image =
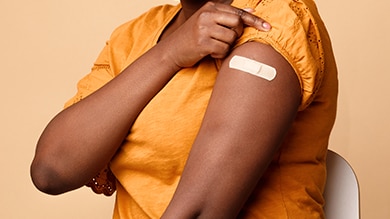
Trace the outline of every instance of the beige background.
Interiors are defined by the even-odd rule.
[[[74,94],[76,81],[87,73],[98,53],[114,27],[138,15],[153,5],[175,0],[126,0],[106,1],[100,0],[66,1],[52,0],[26,1],[16,0],[10,1],[0,0],[0,60],[1,66],[0,95],[0,148],[0,218],[15,219],[33,218],[80,219],[90,218],[103,219],[110,218],[113,199],[94,195],[85,188],[61,196],[53,197],[42,194],[33,187],[29,177],[29,166],[37,139],[47,122],[61,109],[64,102]],[[362,218],[390,218],[390,182],[389,165],[390,120],[388,114],[390,108],[388,84],[390,79],[388,68],[390,48],[389,44],[390,24],[388,14],[390,3],[384,0],[378,0],[373,3],[361,0],[318,0],[318,6],[331,34],[340,74],[340,92],[338,116],[332,137],[330,147],[347,158],[354,167],[359,177],[361,189]]]

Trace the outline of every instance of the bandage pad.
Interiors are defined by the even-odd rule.
[[[254,60],[245,57],[234,55],[236,56],[233,56],[229,63],[229,67],[233,69],[239,70],[256,76],[260,77],[269,81],[272,81],[276,76],[276,69],[270,66]]]

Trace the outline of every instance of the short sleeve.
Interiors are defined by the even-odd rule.
[[[116,178],[112,172],[108,165],[106,165],[99,173],[88,182],[87,181],[86,186],[91,188],[94,193],[98,194],[103,194],[107,196],[111,196],[116,190]]]
[[[66,108],[78,102],[89,95],[94,92],[114,78],[114,75],[111,70],[109,59],[109,45],[107,42],[106,45],[102,51],[93,65],[91,72],[81,79],[77,84],[77,93],[70,99],[65,103],[65,108]]]
[[[324,70],[324,57],[320,35],[319,31],[317,27],[315,18],[312,13],[317,13],[316,8],[310,8],[305,4],[303,0],[255,0],[251,1],[245,0],[235,0],[233,5],[240,8],[251,7],[255,9],[254,14],[266,20],[272,25],[272,29],[268,32],[259,31],[251,27],[245,28],[243,35],[239,38],[236,46],[242,45],[243,43],[251,41],[256,41],[270,45],[283,56],[288,61],[295,71],[300,82],[302,97],[299,110],[304,110],[312,101],[321,83]]]

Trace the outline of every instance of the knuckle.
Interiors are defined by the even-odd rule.
[[[235,41],[241,34],[239,30],[237,29],[233,29],[235,30],[232,30],[228,36],[228,41],[230,44],[234,42],[235,42]]]
[[[239,17],[245,16],[246,12],[245,11],[241,9],[237,9],[236,12]]]
[[[234,27],[240,27],[238,26],[242,25],[242,17],[241,16],[237,16],[236,19],[233,20],[233,23]]]
[[[195,43],[196,47],[200,49],[201,49],[204,47],[202,46],[207,44],[207,41],[203,38],[199,38]]]
[[[206,21],[211,17],[211,13],[208,11],[203,11],[198,15],[198,19],[201,21]]]
[[[204,6],[207,7],[216,7],[216,3],[212,2],[213,1],[209,1],[205,3]]]
[[[261,23],[261,21],[258,17],[254,16],[250,16],[252,20],[253,23]]]

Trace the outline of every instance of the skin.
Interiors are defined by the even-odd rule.
[[[271,82],[255,76],[228,68],[228,61],[224,62],[217,79],[204,120],[189,157],[180,182],[172,201],[162,218],[235,218],[270,162],[279,147],[286,132],[295,118],[300,98],[300,90],[299,83],[294,72],[286,61],[270,47],[257,43],[247,43],[233,51],[226,60],[230,59],[235,54],[242,55],[267,64],[276,67],[278,74],[276,78]]]
[[[263,31],[268,31],[262,19],[230,6],[230,1],[212,1],[182,0],[183,9],[162,35],[158,44],[147,52],[127,68],[117,77],[97,91],[78,103],[60,112],[46,127],[37,144],[36,153],[31,166],[32,179],[37,188],[46,193],[59,194],[81,187],[99,172],[109,161],[120,146],[138,115],[147,104],[181,68],[190,67],[207,56],[215,58],[225,58],[217,78],[213,93],[201,127],[190,154],[180,182],[172,200],[161,218],[235,218],[268,165],[295,117],[300,101],[300,88],[298,80],[292,68],[284,58],[269,46],[254,42],[247,43],[233,50],[231,46],[242,33],[244,26],[252,26]],[[241,55],[272,66],[277,69],[277,77],[270,82],[258,77],[228,67],[228,62],[233,55]]]

